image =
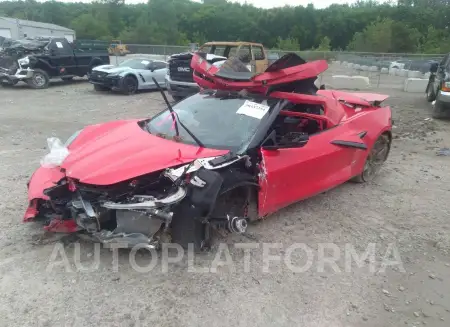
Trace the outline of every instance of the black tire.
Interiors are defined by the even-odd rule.
[[[432,112],[432,117],[436,119],[441,119],[446,118],[449,114],[449,112],[450,108],[445,106],[441,101],[436,101]]]
[[[430,81],[427,86],[426,91],[426,99],[428,102],[432,102],[436,99],[436,95],[434,90],[433,87],[433,83]]]
[[[121,90],[123,94],[127,95],[131,95],[135,93],[138,89],[138,83],[137,79],[133,76],[132,75],[128,75],[123,78],[121,85],[122,85]]]
[[[94,90],[99,92],[103,92],[111,90],[109,88],[101,85],[94,84]]]
[[[50,79],[48,74],[43,70],[39,69],[35,69],[32,77],[31,78],[26,80],[26,82],[31,88],[36,89],[44,89],[48,88]]]
[[[391,144],[391,138],[387,134],[383,134],[377,139],[368,156],[367,156],[365,164],[362,173],[352,178],[351,181],[357,183],[363,183],[368,182],[374,179],[382,165],[387,159],[389,155]]]

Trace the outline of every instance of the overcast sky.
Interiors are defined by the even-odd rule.
[[[309,3],[313,3],[316,8],[324,8],[334,3],[342,4],[355,2],[353,0],[232,0],[230,1],[244,3],[245,1],[258,7],[266,8],[270,8],[288,5],[296,6],[300,5],[305,6]],[[147,2],[147,0],[125,0],[125,3],[143,3]],[[64,2],[91,2],[91,0],[57,0]],[[43,2],[46,0],[37,0]],[[196,1],[200,2],[200,0],[192,0]]]

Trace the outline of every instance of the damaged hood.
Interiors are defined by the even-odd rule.
[[[128,120],[124,121],[118,121],[97,125],[87,126],[68,147],[69,153],[63,162],[61,166],[65,171],[66,176],[76,179],[83,183],[98,185],[109,185],[150,173],[194,161],[195,159],[219,156],[229,152],[225,150],[208,149],[164,139],[151,134],[141,128],[138,124],[139,120]]]
[[[126,66],[120,67],[112,65],[102,65],[94,68],[93,67],[93,71],[96,71],[105,72],[109,74],[118,74],[129,71],[133,71],[135,69],[128,67],[124,67]]]

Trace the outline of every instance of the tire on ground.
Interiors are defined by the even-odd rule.
[[[381,161],[377,169],[379,169],[384,162],[385,162],[389,155],[391,144],[391,137],[386,133],[384,133],[376,140],[374,145],[366,159],[364,167],[362,172],[358,175],[354,177],[349,181],[359,183],[364,183],[369,181],[373,179],[376,175],[378,171],[373,172],[373,175],[369,175],[367,166],[372,164],[371,161],[373,159],[372,157],[377,149],[377,146],[383,145],[382,150],[386,150],[385,156],[381,158]],[[372,169],[373,167],[369,168]]]
[[[50,79],[49,75],[43,70],[39,69],[35,69],[31,78],[26,80],[26,82],[31,88],[36,89],[43,89],[48,88]]]

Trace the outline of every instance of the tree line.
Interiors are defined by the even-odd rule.
[[[231,3],[224,0],[204,0],[200,2],[193,2],[189,0],[151,0],[142,4],[125,4],[123,0],[98,0],[91,3],[70,3],[54,1],[38,2],[34,0],[0,2],[0,16],[5,16],[56,24],[74,29],[79,39],[94,39],[105,40],[120,39],[123,43],[138,44],[185,45],[189,43],[202,43],[206,41],[228,41],[243,40],[263,43],[267,48],[276,48],[284,50],[343,50],[365,52],[415,52],[439,54],[450,52],[450,0],[399,0],[381,4],[373,0],[361,0],[351,5],[332,5],[325,9],[316,9],[312,3],[307,6],[291,6],[269,9],[261,9],[247,4]]]

